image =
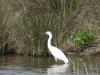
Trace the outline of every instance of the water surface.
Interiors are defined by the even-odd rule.
[[[0,56],[0,75],[94,75],[92,74],[97,75],[99,75],[100,73],[100,57],[98,56],[93,56],[77,55],[67,55],[67,57],[70,61],[70,64],[64,64],[64,62],[60,61],[59,60],[56,64],[54,57],[31,57],[27,56],[13,55],[6,55],[4,56]]]

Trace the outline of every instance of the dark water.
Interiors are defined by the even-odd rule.
[[[69,55],[67,56],[70,61],[70,64],[65,64],[61,61],[59,61],[56,63],[54,58],[52,57],[30,57],[26,56],[14,55],[6,55],[4,56],[0,56],[0,75],[100,75],[100,57],[98,56],[93,56],[77,55]]]

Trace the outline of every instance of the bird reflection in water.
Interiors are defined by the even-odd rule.
[[[60,75],[61,73],[65,73],[66,75],[67,71],[67,70],[70,65],[71,64],[64,64],[60,65],[53,65],[49,67],[51,68],[47,68],[47,75]]]

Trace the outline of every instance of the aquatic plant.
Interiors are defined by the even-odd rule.
[[[82,58],[79,58],[79,57],[73,59],[69,59],[71,61],[72,65],[69,66],[69,68],[68,68],[68,74],[81,75],[81,74],[89,75],[89,74],[92,74],[92,75],[98,75],[98,67],[97,67],[97,63],[92,60],[91,60],[91,56],[90,55],[84,55],[84,56],[82,55]],[[84,57],[84,59],[82,59]],[[94,68],[96,68],[94,69]],[[95,70],[95,69],[97,69]],[[72,71],[70,72],[70,71]],[[87,64],[88,63],[88,64]],[[95,66],[95,67],[94,67]],[[72,69],[73,68],[73,69]],[[70,70],[71,69],[71,70]],[[72,73],[71,72],[72,72]]]

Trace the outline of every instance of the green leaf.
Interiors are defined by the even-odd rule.
[[[75,43],[81,45],[85,43],[86,42],[90,42],[94,40],[95,40],[94,35],[96,35],[96,30],[94,26],[94,29],[90,31],[88,27],[86,27],[86,31],[87,30],[85,33],[84,29],[80,28],[78,31],[78,32],[75,37],[75,40],[73,40]],[[69,38],[72,39],[74,37],[72,36]]]
[[[84,44],[84,41],[81,41],[82,44]]]
[[[70,37],[71,41],[73,38],[72,34]]]

